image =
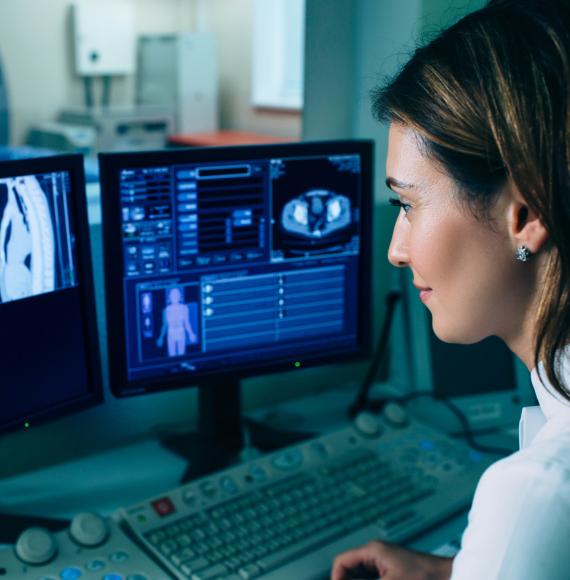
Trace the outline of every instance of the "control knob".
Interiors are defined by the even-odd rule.
[[[15,546],[15,552],[17,557],[26,564],[39,565],[49,562],[55,555],[57,551],[57,543],[55,538],[50,532],[43,528],[33,527],[27,529],[20,534]]]
[[[388,402],[385,406],[383,410],[383,418],[385,422],[394,427],[399,428],[405,427],[408,424],[409,420],[407,412],[403,406],[395,402]]]
[[[102,544],[107,538],[109,534],[109,530],[108,525],[104,518],[96,514],[84,512],[76,515],[72,520],[69,531],[72,540],[81,545],[87,547],[93,547]]]
[[[381,425],[376,416],[368,412],[360,412],[355,419],[355,427],[362,436],[369,438],[374,438],[381,435]]]

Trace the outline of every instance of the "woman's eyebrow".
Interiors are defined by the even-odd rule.
[[[394,178],[390,176],[386,178],[385,182],[387,186],[389,189],[393,189],[395,187],[401,189],[411,189],[415,186],[412,184],[403,182]]]

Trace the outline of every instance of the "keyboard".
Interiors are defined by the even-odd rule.
[[[120,510],[114,516],[137,543],[175,578],[189,580],[244,580],[256,578],[271,580],[314,580],[329,577],[332,559],[338,553],[376,538],[403,543],[469,506],[479,477],[491,461],[478,452],[407,416],[401,407],[390,404],[381,417],[363,415],[351,426],[192,482],[162,495]]]

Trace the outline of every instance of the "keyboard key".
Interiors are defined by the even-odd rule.
[[[186,561],[196,557],[197,554],[190,548],[185,548],[177,553],[171,556],[171,561],[178,567],[180,567],[182,563]]]
[[[345,533],[345,528],[340,525],[329,529],[309,538],[304,542],[297,543],[275,553],[267,555],[258,561],[258,565],[266,572],[272,570],[302,555],[336,539]]]
[[[181,571],[185,574],[189,576],[202,570],[208,567],[210,563],[205,557],[199,557],[192,560],[185,562],[181,567]]]
[[[216,579],[220,577],[224,577],[228,572],[228,568],[224,565],[219,564],[215,566],[208,568],[196,573],[191,576],[191,580],[209,580]]]
[[[261,568],[255,564],[251,564],[241,569],[238,572],[239,576],[244,580],[250,580],[259,577],[263,572]]]

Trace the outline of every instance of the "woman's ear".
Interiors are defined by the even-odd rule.
[[[510,190],[510,200],[508,214],[508,221],[509,233],[515,247],[526,246],[532,254],[538,253],[544,246],[548,242],[549,236],[548,232],[540,217],[528,204],[517,188],[511,183]]]

